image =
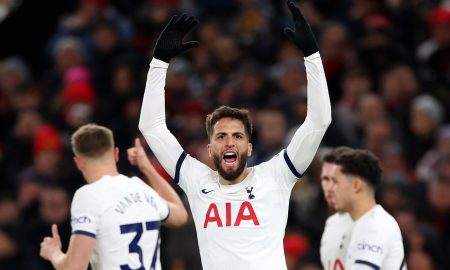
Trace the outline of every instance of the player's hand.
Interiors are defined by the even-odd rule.
[[[181,53],[191,48],[196,47],[200,44],[196,41],[191,41],[183,44],[183,39],[185,35],[189,32],[198,24],[198,20],[193,16],[189,16],[184,14],[181,16],[174,15],[161,33],[156,43],[154,51],[153,57],[168,63],[172,58]]]
[[[292,0],[288,0],[287,5],[292,15],[294,22],[295,30],[287,27],[284,30],[285,34],[295,43],[298,48],[302,50],[305,57],[309,56],[319,51],[318,46],[313,33],[308,22],[306,20],[301,12],[294,4]]]
[[[63,247],[62,246],[60,238],[58,231],[57,225],[53,224],[51,228],[52,232],[52,237],[45,237],[43,240],[40,245],[41,246],[40,251],[40,256],[45,259],[48,260],[53,261],[51,260],[62,253],[61,248]]]
[[[128,149],[127,152],[127,156],[130,163],[131,164],[138,167],[141,171],[153,167],[147,156],[146,152],[142,146],[139,138],[136,138],[135,141],[134,147]]]

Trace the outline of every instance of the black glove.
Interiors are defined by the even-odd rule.
[[[309,56],[319,51],[318,46],[313,33],[308,22],[305,19],[301,12],[294,4],[291,0],[287,1],[287,5],[293,17],[295,28],[295,30],[287,27],[284,30],[285,33],[294,43],[299,48],[303,51],[305,57]]]
[[[181,53],[191,48],[196,47],[200,44],[196,41],[191,41],[183,44],[183,39],[185,35],[189,32],[198,24],[198,20],[193,16],[189,16],[184,14],[179,17],[176,15],[174,15],[166,26],[161,33],[156,43],[153,56],[155,58],[163,61],[169,63],[172,58]]]

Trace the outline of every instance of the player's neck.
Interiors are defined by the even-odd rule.
[[[83,172],[83,174],[87,183],[92,183],[100,179],[104,176],[108,175],[113,176],[115,176],[119,174],[117,168],[115,164],[111,165],[99,166],[88,166]]]
[[[222,185],[232,185],[237,184],[241,182],[246,178],[250,171],[248,167],[245,167],[241,174],[236,178],[231,180],[228,180],[224,178],[220,175],[219,176],[219,183]]]
[[[354,222],[355,221],[356,221],[362,216],[376,206],[376,202],[374,198],[370,196],[364,196],[366,197],[361,197],[357,199],[353,205],[353,207],[349,213]]]

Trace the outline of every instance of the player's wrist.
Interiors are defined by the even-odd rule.
[[[49,254],[49,259],[55,269],[62,269],[66,256],[67,255],[60,250],[57,250]]]
[[[169,65],[169,63],[168,62],[164,62],[163,60],[158,59],[154,57],[153,57],[151,61],[150,66],[159,68],[163,68],[167,69]]]
[[[169,63],[172,58],[172,57],[162,53],[159,53],[155,51],[154,55],[153,53],[153,58],[161,61],[165,63]]]
[[[169,64],[170,60],[171,59],[167,60],[163,60],[161,57],[153,56],[153,58],[152,63],[153,61],[154,60],[165,63],[165,64]]]
[[[152,176],[152,173],[149,167],[144,165],[140,165],[142,166],[139,166],[139,168],[143,174],[149,177]]]
[[[321,62],[319,63],[323,63],[321,61],[321,56],[319,51],[316,52],[313,53],[313,54],[306,56],[305,54],[304,58],[305,60],[309,60],[311,61],[317,59],[319,59],[317,60]]]
[[[318,48],[317,46],[313,47],[315,46],[312,46],[305,48],[302,50],[304,54],[305,57],[308,57],[318,52],[319,52]]]

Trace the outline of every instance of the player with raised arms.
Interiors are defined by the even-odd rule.
[[[247,167],[247,157],[252,154],[252,145],[250,141],[252,133],[252,126],[247,110],[221,106],[206,117],[206,129],[209,141],[206,149],[217,170],[213,170],[186,153],[166,125],[165,98],[164,90],[167,70],[171,58],[191,48],[198,46],[198,42],[192,41],[183,44],[183,37],[199,23],[193,16],[174,16],[161,33],[155,47],[153,58],[150,64],[139,124],[139,128],[159,161],[174,180],[184,191],[188,198],[196,228],[203,269],[211,270],[226,269],[240,270],[287,269],[283,247],[283,240],[287,220],[290,194],[294,185],[310,164],[331,121],[331,108],[326,79],[317,44],[309,25],[297,7],[290,0],[287,4],[293,17],[295,29],[286,28],[285,33],[304,54],[307,78],[308,112],[304,123],[298,128],[288,146],[268,161],[253,167]]]

